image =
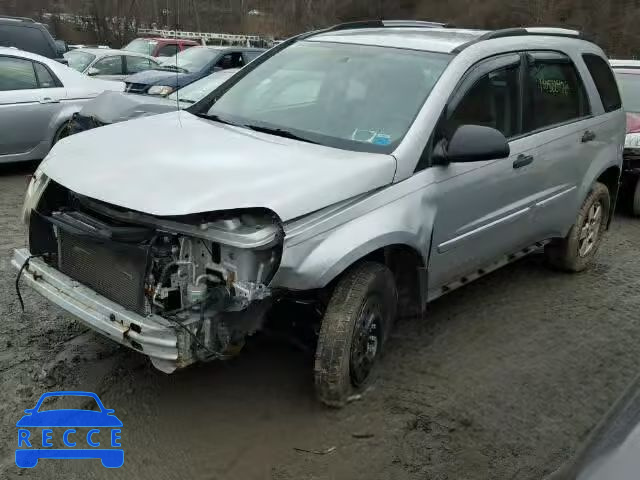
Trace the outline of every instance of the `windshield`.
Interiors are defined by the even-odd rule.
[[[640,113],[640,72],[637,74],[615,72],[622,98],[625,111],[635,113]]]
[[[166,97],[171,100],[179,100],[179,101],[192,104],[198,102],[238,71],[237,69],[228,69],[230,70],[219,71],[186,86]]]
[[[176,68],[184,72],[191,73],[198,72],[204,68],[218,56],[219,52],[214,49],[205,47],[193,47],[180,52],[173,56],[168,58],[162,62],[162,67],[175,69]]]
[[[450,59],[450,55],[392,48],[307,41],[292,45],[257,67],[221,96],[211,108],[209,114],[245,125],[256,125],[263,128],[284,130],[308,141],[345,149],[386,153],[391,152],[404,136]]]
[[[68,66],[77,71],[82,72],[87,68],[96,57],[95,55],[89,53],[76,50],[74,50],[64,54],[64,58],[68,61]]]
[[[124,50],[147,55],[152,55],[158,42],[153,40],[143,39],[135,39],[121,49]]]

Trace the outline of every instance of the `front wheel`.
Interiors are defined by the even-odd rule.
[[[597,182],[593,187],[578,213],[576,220],[566,238],[555,240],[545,247],[545,253],[548,263],[555,268],[571,272],[580,272],[587,268],[601,244],[609,219],[611,201],[608,188],[604,184]]]
[[[338,283],[332,295],[321,325],[316,353],[314,370],[316,392],[320,401],[331,407],[341,407],[345,405],[350,395],[364,388],[371,379],[385,342],[396,315],[398,298],[394,277],[390,270],[384,265],[372,262],[365,262],[348,271]]]

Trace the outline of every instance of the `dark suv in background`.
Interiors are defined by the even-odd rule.
[[[68,50],[64,41],[56,41],[44,25],[29,18],[17,17],[0,16],[0,46],[9,47],[14,47],[29,52],[41,55],[48,58],[64,61],[63,55]]]

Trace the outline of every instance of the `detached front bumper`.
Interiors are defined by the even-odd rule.
[[[99,333],[119,343],[149,356],[154,366],[165,373],[172,373],[175,369],[191,363],[179,350],[178,344],[185,345],[185,340],[169,321],[157,315],[142,316],[126,309],[100,295],[46,264],[42,259],[32,258],[23,273],[23,281],[53,303],[72,314]],[[12,263],[14,267],[19,270],[30,256],[28,249],[15,249]]]

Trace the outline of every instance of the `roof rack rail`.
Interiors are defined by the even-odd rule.
[[[403,27],[434,28],[451,28],[453,25],[437,22],[413,20],[366,20],[362,21],[347,22],[335,25],[326,29],[322,29],[318,33],[355,29],[376,28],[399,28]]]
[[[18,17],[12,16],[0,15],[0,20],[9,20],[19,22],[24,22],[37,23],[33,19],[25,17]]]
[[[457,53],[474,44],[487,40],[521,36],[547,36],[572,38],[590,41],[583,33],[577,30],[558,27],[518,27],[514,28],[510,28],[497,30],[488,32],[471,41],[461,45],[454,49],[452,53]]]

